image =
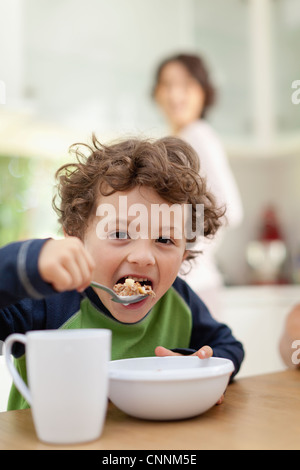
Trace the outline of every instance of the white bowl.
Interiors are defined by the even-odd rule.
[[[229,359],[218,358],[200,359],[195,356],[168,356],[166,357],[151,357],[127,359],[111,361],[109,372],[110,377],[109,398],[117,407],[126,413],[135,417],[154,420],[171,420],[189,418],[203,413],[216,404],[226,389],[230,376],[234,369],[233,363]]]

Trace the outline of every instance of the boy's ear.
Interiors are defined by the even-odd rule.
[[[63,227],[62,228],[64,237],[67,238],[71,236],[71,235],[67,233],[66,229]]]
[[[189,250],[185,250],[185,251],[182,258],[182,262],[185,261],[188,256],[190,251]]]

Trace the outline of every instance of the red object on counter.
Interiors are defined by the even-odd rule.
[[[282,234],[279,226],[279,222],[276,215],[275,211],[272,207],[268,207],[265,211],[263,215],[262,224],[262,228],[261,232],[260,237],[259,239],[262,241],[266,241],[283,240]]]

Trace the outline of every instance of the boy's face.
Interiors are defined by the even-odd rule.
[[[84,244],[96,263],[93,280],[111,288],[123,278],[130,277],[151,281],[152,288],[155,293],[155,298],[148,296],[140,302],[126,306],[113,302],[109,294],[101,290],[95,290],[102,302],[116,319],[125,323],[133,323],[142,319],[171,286],[175,279],[186,254],[185,247],[185,238],[181,235],[183,231],[183,217],[170,217],[164,218],[154,216],[153,207],[169,207],[171,206],[152,189],[147,187],[137,187],[126,192],[117,192],[109,196],[101,196],[97,211],[98,215],[93,218],[86,232],[84,239]]]

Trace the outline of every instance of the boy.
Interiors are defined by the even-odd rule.
[[[243,347],[232,335],[228,327],[215,321],[199,298],[177,274],[183,261],[193,257],[185,230],[186,220],[180,211],[166,219],[163,213],[154,218],[152,209],[163,209],[191,207],[190,228],[194,230],[197,225],[197,205],[203,205],[204,213],[203,236],[210,237],[218,230],[223,212],[217,209],[213,198],[199,174],[199,159],[190,146],[177,138],[164,138],[155,142],[133,139],[103,147],[94,136],[92,146],[84,146],[90,155],[86,156],[74,147],[78,162],[62,166],[57,173],[60,205],[54,204],[65,235],[63,240],[30,240],[5,246],[0,252],[0,339],[4,340],[10,333],[36,329],[77,328],[108,328],[112,330],[112,359],[157,355],[196,354],[202,359],[213,355],[230,358],[235,366],[234,376],[238,371],[243,358]],[[156,296],[148,296],[136,304],[124,305],[113,302],[109,294],[89,286],[92,280],[111,288],[118,283],[123,283],[129,278],[150,285]],[[13,409],[26,407],[24,400],[13,386],[10,396],[8,408]],[[15,353],[20,373],[25,377],[25,360],[22,349],[16,349]],[[134,217],[137,208],[140,216]]]

